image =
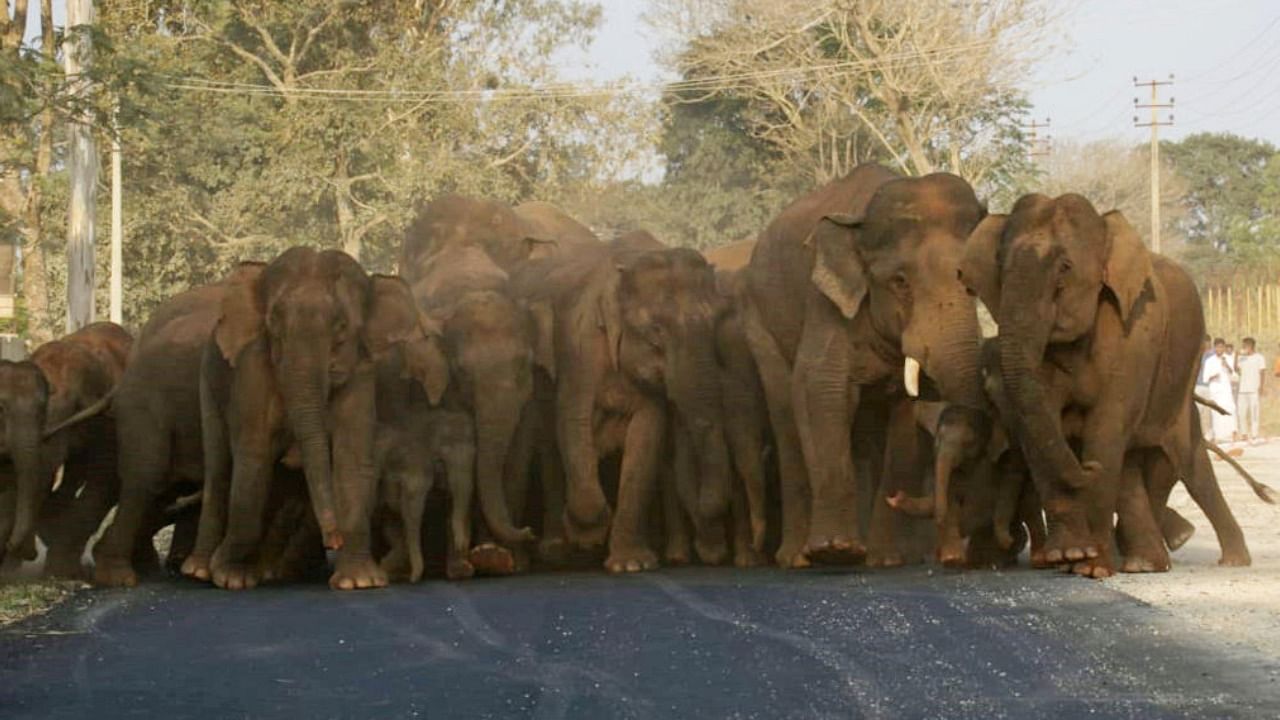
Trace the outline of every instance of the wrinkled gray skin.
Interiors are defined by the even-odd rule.
[[[375,381],[374,364],[384,353],[401,344],[425,338],[406,286],[398,278],[370,276],[345,253],[298,247],[286,251],[255,274],[247,274],[237,291],[226,294],[212,342],[231,371],[229,386],[204,392],[203,400],[218,399],[203,425],[224,430],[222,438],[206,432],[204,500],[198,545],[183,570],[228,589],[249,589],[262,580],[259,554],[275,462],[296,451],[325,546],[339,551],[330,586],[342,590],[385,586],[387,578],[372,557],[370,525],[376,490],[374,471]],[[226,408],[220,423],[216,413],[218,408]]]
[[[647,521],[668,439],[675,465],[675,501],[666,504],[667,558],[676,563],[692,557],[683,522],[693,521],[697,554],[704,562],[719,563],[727,556],[725,520],[730,506],[728,458],[724,438],[721,374],[716,357],[715,328],[726,307],[715,286],[712,270],[694,250],[667,248],[646,233],[637,232],[600,246],[529,264],[515,282],[519,294],[531,302],[550,300],[553,312],[554,362],[548,373],[558,378],[556,409],[558,438],[567,476],[565,527],[569,541],[586,548],[609,542],[606,568],[612,572],[633,572],[657,567],[658,560],[647,539]],[[617,515],[612,517],[598,473],[598,460],[621,452]]]
[[[782,544],[775,558],[784,567],[804,566],[810,562],[896,564],[910,560],[900,542],[893,514],[883,499],[899,474],[887,463],[871,514],[869,539],[864,540],[855,464],[850,439],[866,398],[889,398],[886,414],[871,424],[890,428],[888,443],[915,432],[909,403],[893,401],[910,357],[920,362],[922,383],[926,377],[946,401],[977,408],[984,403],[978,373],[978,328],[974,304],[954,279],[966,239],[985,211],[962,179],[944,173],[905,179],[880,166],[865,165],[793,202],[763,231],[747,268],[746,332],[761,376],[777,446],[782,484]]]
[[[0,361],[0,452],[6,463],[0,471],[0,559],[10,565],[35,556],[33,540],[37,531],[49,549],[45,565],[46,574],[78,578],[83,547],[118,495],[115,459],[115,429],[113,420],[105,415],[56,431],[59,424],[104,399],[122,377],[132,339],[119,325],[95,323],[36,349],[28,360],[19,362]],[[58,467],[65,469],[58,490],[51,495]]]

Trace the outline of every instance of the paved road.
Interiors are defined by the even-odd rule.
[[[288,717],[292,718],[453,717],[859,718],[1055,718],[1276,717],[1280,712],[1280,660],[1231,649],[1178,627],[1172,617],[1092,582],[1029,571],[956,575],[913,569],[872,574],[673,571],[620,579],[591,575],[548,575],[454,584],[435,582],[371,593],[339,594],[317,587],[266,588],[237,595],[175,581],[128,592],[88,591],[42,619],[0,632],[0,717]]]

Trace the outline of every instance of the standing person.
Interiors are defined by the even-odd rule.
[[[1232,388],[1232,372],[1226,361],[1226,343],[1221,337],[1214,340],[1214,352],[1203,365],[1202,378],[1208,386],[1210,399],[1224,409],[1228,414],[1215,413],[1212,418],[1212,439],[1220,443],[1233,441],[1236,430],[1236,411]]]
[[[1256,352],[1256,340],[1249,336],[1242,340],[1241,354],[1237,360],[1239,380],[1237,399],[1237,406],[1239,418],[1239,431],[1247,442],[1254,443],[1260,438],[1260,399],[1263,388],[1267,364],[1261,353]]]
[[[1204,372],[1205,365],[1214,354],[1212,339],[1209,334],[1205,334],[1202,341],[1200,362],[1196,378],[1195,393],[1202,397],[1209,398],[1210,391]],[[1201,430],[1205,439],[1212,439],[1212,428],[1213,412],[1208,408],[1197,403]],[[1276,375],[1280,378],[1280,360],[1277,361]]]

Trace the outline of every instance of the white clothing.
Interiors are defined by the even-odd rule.
[[[1262,376],[1267,370],[1266,361],[1260,353],[1255,352],[1249,355],[1243,355],[1238,359],[1237,370],[1240,376],[1238,393],[1242,394],[1247,393],[1259,393],[1262,383]]]
[[[1212,438],[1219,442],[1228,442],[1232,440],[1237,429],[1236,420],[1236,411],[1231,382],[1234,374],[1223,358],[1213,354],[1204,363],[1202,377],[1209,387],[1210,398],[1230,414],[1226,415],[1214,413],[1212,421],[1213,429]]]
[[[1239,427],[1241,434],[1252,440],[1260,437],[1260,407],[1259,392],[1245,392],[1241,391],[1237,397],[1237,409],[1239,417]]]

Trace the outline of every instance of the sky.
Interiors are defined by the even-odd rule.
[[[1133,127],[1133,97],[1149,92],[1133,88],[1133,78],[1166,80],[1173,73],[1174,85],[1162,88],[1162,98],[1174,97],[1174,126],[1161,129],[1161,138],[1177,139],[1194,132],[1227,131],[1250,137],[1260,137],[1280,145],[1280,2],[1274,0],[1065,0],[1058,6],[1068,8],[1060,25],[1062,33],[1046,50],[1027,87],[1036,121],[1050,120],[1049,135],[1056,140],[1092,140],[1106,137],[1140,141],[1150,137],[1147,129]],[[597,0],[603,8],[603,23],[593,44],[584,52],[566,52],[560,61],[568,78],[584,81],[608,81],[628,77],[647,84],[666,79],[655,55],[662,39],[660,32],[646,25],[642,16],[648,3],[641,0]],[[61,24],[65,15],[65,0],[54,0],[55,23]],[[33,31],[38,19],[34,11],[30,20]]]
[[[1194,132],[1227,131],[1280,143],[1280,3],[1275,0],[1076,0],[1060,4],[1069,8],[1061,23],[1062,35],[1048,49],[1027,86],[1035,120],[1050,119],[1050,135],[1056,139],[1091,140],[1109,137],[1139,141],[1149,138],[1149,129],[1133,127],[1133,98],[1140,94],[1147,103],[1149,90],[1133,88],[1133,78],[1166,80],[1173,73],[1174,86],[1161,88],[1163,98],[1174,97],[1174,126],[1161,129],[1161,138],[1177,139]],[[603,28],[585,57],[568,62],[567,72],[577,79],[609,80],[628,75],[646,82],[664,78],[653,55],[661,37],[641,21],[645,3],[638,0],[599,0],[604,10]]]

